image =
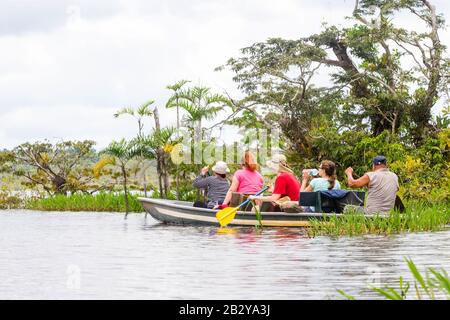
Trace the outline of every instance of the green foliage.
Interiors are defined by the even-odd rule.
[[[328,218],[319,219],[315,219],[310,222],[311,227],[307,230],[310,236],[316,236],[323,235],[335,237],[346,235],[353,236],[368,234],[384,234],[386,235],[405,232],[435,231],[443,229],[446,225],[450,223],[450,206],[447,204],[436,204],[432,205],[425,203],[417,202],[415,203],[411,202],[406,204],[406,212],[402,213],[392,210],[389,216],[379,216],[369,217],[361,213],[355,212],[349,212],[340,216],[332,216]]]
[[[68,192],[85,191],[91,189],[95,179],[89,167],[89,163],[95,161],[96,155],[93,149],[95,142],[88,140],[83,141],[65,141],[54,144],[47,142],[25,143],[15,148],[12,152],[14,159],[14,164],[10,169],[15,175],[26,179],[26,186],[31,188],[40,187],[50,194],[64,194]]]
[[[16,209],[21,207],[22,201],[19,197],[11,195],[9,192],[7,192],[0,190],[0,209]]]
[[[420,273],[414,262],[410,259],[405,259],[408,265],[409,270],[414,278],[414,283],[415,295],[413,298],[420,300],[424,299],[431,300],[436,300],[438,294],[440,294],[447,299],[450,299],[450,278],[445,270],[438,271],[433,268],[427,268],[425,276]],[[372,287],[372,290],[376,292],[387,300],[405,300],[410,297],[409,293],[410,293],[411,286],[410,282],[405,282],[402,276],[399,280],[399,288],[398,290],[388,286],[381,288]],[[341,290],[337,290],[341,295],[350,300],[355,300],[355,298],[347,294]]]
[[[78,212],[82,211],[91,212],[89,211],[98,212],[126,212],[126,204],[123,194],[105,193],[99,193],[94,195],[84,194],[73,194],[69,196],[59,195],[46,198],[34,199],[29,200],[25,205],[27,209],[43,211],[71,211]],[[144,211],[140,203],[137,199],[137,196],[128,194],[129,211],[140,213]]]

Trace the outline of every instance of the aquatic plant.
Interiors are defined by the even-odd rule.
[[[450,278],[445,270],[438,271],[433,268],[428,268],[424,277],[418,270],[418,269],[412,260],[405,258],[409,269],[414,278],[414,291],[415,295],[414,298],[420,300],[424,299],[431,300],[436,300],[440,296],[444,296],[450,300]],[[370,288],[386,299],[391,300],[405,300],[409,298],[409,294],[411,291],[411,286],[410,282],[405,282],[402,276],[399,279],[399,290],[385,285],[383,288],[374,287]],[[341,295],[350,300],[354,300],[356,298],[346,293],[342,290],[337,290]]]
[[[402,213],[394,210],[387,216],[382,216],[368,217],[363,214],[356,212],[350,212],[346,214],[338,216],[325,217],[322,219],[314,219],[310,221],[310,227],[308,230],[309,236],[317,236],[321,235],[332,236],[338,236],[347,235],[352,236],[366,234],[389,234],[407,232],[434,231],[440,230],[450,223],[450,206],[447,204],[437,204],[431,205],[419,202],[415,203],[407,203],[406,212]]]
[[[250,201],[255,211],[256,218],[258,222],[258,224],[254,226],[257,230],[261,230],[263,227],[262,221],[262,217],[259,206],[255,204],[256,203],[252,200]]]
[[[73,211],[77,212],[82,211],[105,212],[125,212],[126,210],[124,195],[119,193],[99,193],[94,195],[86,194],[75,194],[68,196],[58,195],[46,198],[37,198],[29,200],[26,204],[26,209],[45,211]],[[140,203],[137,199],[137,196],[128,194],[128,203],[130,212],[137,212],[139,213],[144,211]]]

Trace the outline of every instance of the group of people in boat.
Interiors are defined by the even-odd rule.
[[[264,186],[264,179],[259,170],[259,166],[254,156],[250,151],[246,151],[241,160],[241,168],[234,173],[230,184],[228,177],[230,170],[225,162],[219,160],[212,168],[212,175],[209,175],[209,166],[204,167],[193,183],[194,187],[207,190],[207,202],[197,201],[193,206],[214,209],[221,209],[234,204],[232,202],[234,195],[238,194],[247,196],[260,206],[263,202],[270,203],[277,203],[282,202],[299,203],[300,193],[333,190],[341,190],[341,184],[337,179],[335,163],[328,160],[322,161],[318,169],[303,169],[301,182],[296,176],[283,154],[275,154],[265,165],[277,174],[272,187],[268,191],[272,194],[267,196],[256,195]],[[363,209],[365,214],[388,213],[394,206],[399,185],[397,175],[389,170],[387,166],[387,159],[383,156],[378,156],[372,159],[372,171],[368,172],[358,179],[353,178],[353,170],[350,166],[345,171],[347,178],[347,185],[351,188],[368,187],[368,195],[365,208]],[[310,208],[299,208],[303,211],[308,211]]]

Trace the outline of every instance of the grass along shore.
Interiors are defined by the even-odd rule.
[[[26,202],[25,208],[30,210],[47,211],[71,211],[78,212],[82,211],[95,212],[125,212],[125,199],[123,194],[105,193],[99,193],[94,195],[84,194],[76,194],[68,196],[60,195],[39,199],[33,199]],[[138,195],[128,195],[129,204],[130,208],[130,212],[139,213],[145,212],[144,211],[143,207],[137,199]]]
[[[406,204],[406,212],[402,213],[392,210],[390,215],[387,217],[378,216],[369,218],[359,213],[349,213],[339,217],[333,216],[326,220],[314,219],[310,221],[310,227],[308,230],[308,234],[313,237],[318,236],[329,236],[336,237],[345,235],[352,236],[370,234],[383,234],[387,235],[408,232],[436,231],[443,230],[450,222],[450,204],[446,203],[437,204],[433,204],[418,202],[411,202]]]
[[[436,231],[445,229],[450,223],[450,204],[446,203],[439,203],[433,204],[418,202],[410,202],[406,204],[406,213],[400,213],[393,210],[389,217],[379,217],[369,218],[361,214],[355,213],[351,213],[338,217],[332,216],[324,220],[316,219],[311,219],[308,233],[311,237],[322,236],[329,236],[333,237],[346,236],[353,236],[369,234],[383,234],[387,235],[408,232]],[[45,211],[102,212],[125,212],[125,200],[123,194],[117,193],[100,193],[95,195],[83,194],[76,194],[68,196],[58,195],[46,198],[35,198],[25,201],[20,207],[31,210]],[[137,199],[138,195],[129,195],[130,212],[136,213],[140,213],[144,212],[143,207]]]

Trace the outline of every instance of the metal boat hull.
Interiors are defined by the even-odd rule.
[[[147,213],[151,215],[154,219],[167,224],[189,225],[201,225],[220,226],[216,217],[217,210],[198,208],[193,207],[191,202],[187,202],[170,200],[143,198],[138,198]],[[310,219],[322,219],[329,215],[335,215],[331,214],[325,215],[321,213],[296,213],[274,212],[262,212],[262,225],[266,227],[308,227]],[[254,226],[258,224],[255,213],[249,212],[238,211],[234,219],[230,222],[229,226]]]

